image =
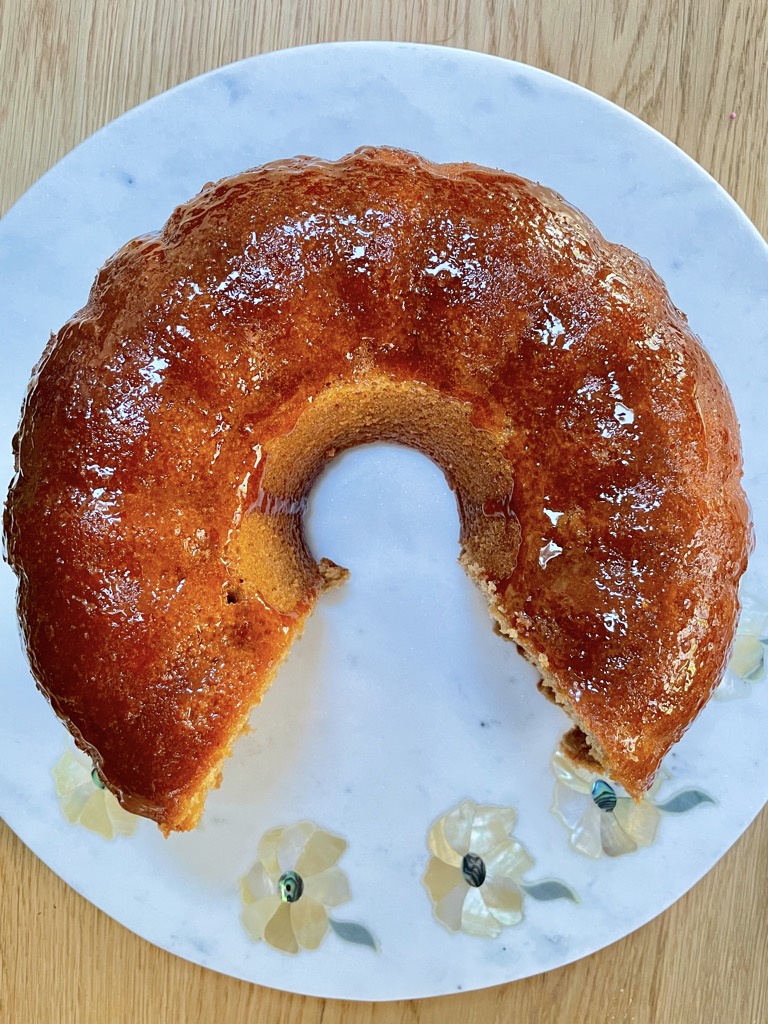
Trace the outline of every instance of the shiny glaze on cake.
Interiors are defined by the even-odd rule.
[[[377,438],[413,444],[440,463],[457,494],[464,567],[483,589],[502,630],[519,643],[584,734],[604,769],[636,796],[648,787],[661,759],[709,698],[727,659],[738,610],[737,589],[751,542],[735,414],[715,368],[647,263],[626,249],[606,242],[588,220],[549,190],[508,174],[467,164],[436,165],[398,150],[365,148],[335,163],[303,157],[275,163],[212,185],[173,215],[161,233],[130,241],[99,273],[87,305],[52,338],[32,378],[16,443],[17,471],[4,513],[8,556],[19,577],[19,611],[34,674],[40,687],[126,807],[155,819],[165,831],[192,827],[231,747],[324,587],[340,579],[340,569],[317,561],[304,547],[301,520],[309,488],[327,460],[344,447]]]

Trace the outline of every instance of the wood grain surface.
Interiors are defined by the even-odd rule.
[[[429,42],[480,50],[528,62],[587,86],[637,114],[687,151],[733,195],[764,235],[768,230],[768,27],[764,0],[491,0],[311,0],[0,0],[0,214],[55,161],[104,123],[148,97],[210,68],[259,52],[333,39],[390,39]],[[160,1022],[342,1022],[441,1024],[455,1022],[698,1024],[764,1024],[768,1019],[768,816],[765,812],[706,878],[665,914],[629,937],[583,961],[542,976],[485,991],[430,1000],[377,1005],[344,1003],[293,996],[229,979],[177,959],[129,933],[66,887],[0,823],[0,1023],[7,1024],[156,1024]]]

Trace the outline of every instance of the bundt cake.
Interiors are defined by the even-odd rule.
[[[752,543],[737,423],[725,384],[649,264],[624,247],[606,242],[593,225],[552,191],[514,175],[469,164],[436,164],[396,149],[366,147],[334,163],[305,157],[277,162],[210,185],[174,213],[160,233],[131,240],[100,270],[86,306],[51,339],[33,375],[15,442],[16,470],[4,516],[8,558],[19,578],[18,608],[32,668],[40,688],[125,808],[156,820],[165,832],[192,828],[234,742],[323,590],[347,572],[307,550],[301,521],[312,482],[336,453],[358,443],[382,439],[416,447],[442,467],[458,502],[462,565],[483,591],[500,631],[519,645],[575,724],[565,746],[576,756],[589,756],[636,797],[649,786],[663,756],[708,700],[727,659],[738,611],[737,587]]]

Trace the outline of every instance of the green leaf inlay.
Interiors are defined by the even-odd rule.
[[[529,883],[523,882],[519,885],[525,893],[534,899],[541,901],[550,901],[558,899],[567,899],[575,903],[579,903],[579,897],[569,886],[559,881],[550,879],[539,882]]]
[[[379,952],[379,944],[375,938],[368,929],[361,925],[354,922],[340,921],[329,917],[329,922],[334,932],[344,941],[369,947],[375,952]]]
[[[703,804],[716,804],[716,800],[705,792],[697,789],[690,789],[679,792],[663,803],[657,803],[656,807],[660,810],[667,813],[678,814],[687,812]]]

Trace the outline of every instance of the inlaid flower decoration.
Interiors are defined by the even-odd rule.
[[[432,855],[422,880],[429,894],[436,919],[451,932],[462,931],[475,936],[497,937],[503,928],[522,922],[524,895],[540,900],[566,898],[578,903],[578,897],[569,887],[555,880],[528,882],[523,876],[534,866],[534,860],[512,834],[517,815],[513,808],[475,804],[472,800],[464,800],[432,825],[428,835],[428,845]]]
[[[53,769],[55,784],[63,812],[70,823],[79,825],[107,839],[112,839],[119,835],[126,836],[133,834],[139,819],[122,808],[117,799],[102,783],[89,757],[78,749],[74,751],[68,748]]]
[[[343,940],[379,950],[377,941],[365,927],[353,922],[337,920],[328,912],[352,899],[347,878],[337,863],[347,847],[346,841],[308,821],[301,821],[291,826],[272,829],[263,835],[258,848],[258,859],[241,881],[242,922],[251,937],[285,953],[296,954],[300,949],[313,950],[320,945],[330,928]]]
[[[732,655],[721,682],[715,692],[715,697],[720,700],[729,700],[743,698],[749,696],[752,685],[763,680],[766,674],[765,660],[768,647],[768,608],[747,592],[742,592],[740,596],[742,604],[742,610],[734,641]]]
[[[644,798],[638,802],[626,795],[621,787],[596,773],[573,763],[559,748],[553,756],[552,767],[556,778],[552,810],[570,831],[570,845],[580,854],[595,859],[605,856],[617,857],[651,845],[655,840],[662,813],[675,814],[685,813],[702,804],[715,804],[714,799],[703,791],[695,788],[682,790],[663,802],[657,802],[656,795],[670,775],[664,770],[660,771],[653,785]]]

